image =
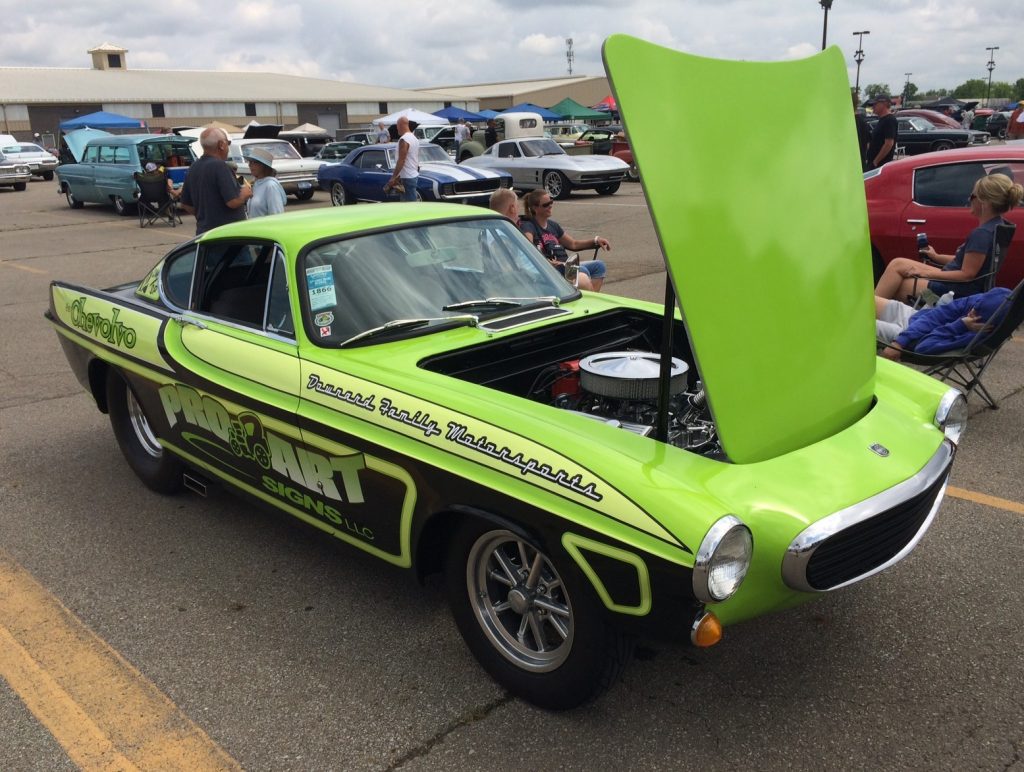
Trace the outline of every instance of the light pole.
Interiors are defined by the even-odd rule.
[[[833,0],[819,0],[819,3],[824,10],[824,15],[822,39],[822,50],[824,51],[826,47],[828,13],[832,6]]]
[[[986,66],[988,71],[988,83],[985,103],[987,108],[990,106],[990,95],[991,89],[992,73],[995,67],[994,58],[994,51],[999,49],[998,45],[994,47],[987,47],[986,50],[991,54]]]
[[[901,96],[901,108],[905,108],[908,97],[908,93],[911,73],[913,72],[906,72],[905,75],[906,79],[902,95]]]
[[[870,34],[870,31],[866,30],[852,33],[853,35],[858,36],[858,48],[855,53],[854,57],[856,64],[856,72],[855,93],[859,100],[859,77],[861,64],[865,57],[862,47],[862,40],[864,35]]]

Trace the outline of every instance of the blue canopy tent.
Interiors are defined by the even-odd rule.
[[[452,122],[462,119],[469,121],[474,121],[479,122],[487,119],[484,115],[468,111],[457,107],[451,106],[435,112],[434,111],[433,115],[443,118]]]
[[[529,103],[521,103],[503,111],[499,114],[518,112],[533,112],[538,114],[546,121],[558,121],[562,120],[562,116],[545,108]]]
[[[65,131],[84,128],[102,129],[106,130],[115,129],[145,129],[146,125],[142,120],[104,111],[99,111],[60,122],[60,128]]]
[[[491,119],[499,115],[498,111],[487,109],[484,110],[480,110],[478,114],[485,119]]]

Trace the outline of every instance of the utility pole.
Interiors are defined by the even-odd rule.
[[[568,65],[568,73],[570,77],[573,72],[574,53],[573,52],[573,38],[565,38],[566,46],[566,57]]]
[[[986,66],[988,71],[988,83],[985,103],[986,107],[990,107],[990,98],[992,77],[992,73],[995,67],[994,56],[994,50],[1000,50],[998,46],[986,48],[990,55],[989,61],[988,61]]]
[[[824,51],[826,47],[827,33],[827,27],[828,13],[832,6],[834,0],[819,0],[819,3],[824,10],[824,15],[822,39],[822,44],[821,49]]]
[[[908,98],[908,94],[910,81],[910,77],[913,73],[908,71],[905,75],[906,79],[901,100],[901,108],[905,108]]]
[[[870,34],[870,30],[865,30],[851,33],[858,37],[858,48],[855,52],[854,57],[856,64],[856,72],[855,93],[859,100],[859,79],[861,64],[865,57],[862,45],[863,36]]]

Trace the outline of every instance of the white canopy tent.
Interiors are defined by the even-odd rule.
[[[407,117],[410,122],[414,122],[420,125],[448,125],[448,121],[435,115],[413,108],[406,108],[372,122],[375,127],[378,123],[383,123],[387,126],[397,123],[398,119],[403,116]]]

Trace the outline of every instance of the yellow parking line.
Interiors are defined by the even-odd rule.
[[[0,263],[1,264],[24,271],[39,274],[46,274],[47,271],[18,263],[16,262],[10,262],[4,261]]]
[[[0,550],[0,673],[41,724],[47,728],[78,768],[86,771],[158,769],[203,772],[210,770],[241,770],[241,766],[217,745],[150,681],[87,627],[7,555]]]
[[[1024,515],[1024,504],[1010,500],[1000,498],[977,492],[958,488],[951,486],[947,488],[947,492],[950,496],[982,504],[991,507]]]

